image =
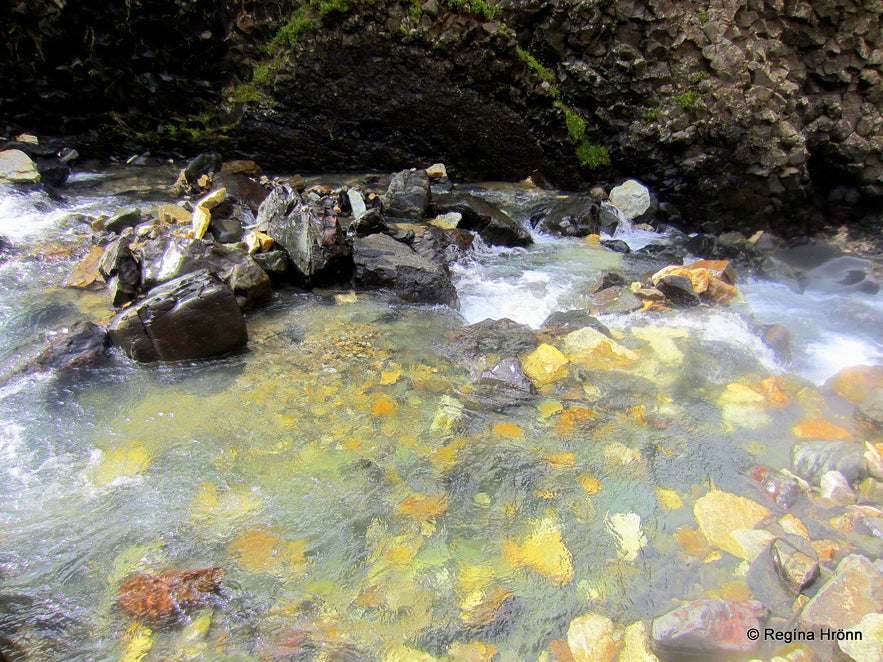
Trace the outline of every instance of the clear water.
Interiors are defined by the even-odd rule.
[[[744,471],[756,464],[786,466],[789,429],[821,406],[812,386],[846,365],[880,360],[880,297],[812,299],[767,283],[747,283],[740,307],[612,317],[603,320],[640,359],[629,368],[591,369],[532,400],[491,407],[475,396],[473,375],[501,358],[493,355],[452,360],[459,346],[450,333],[464,323],[505,316],[537,328],[551,311],[578,307],[586,301],[582,287],[601,270],[640,271],[621,256],[580,241],[540,238],[531,250],[483,250],[454,269],[462,308],[401,306],[381,293],[359,293],[355,303],[336,292],[277,291],[271,306],[250,315],[248,351],[240,355],[191,364],[137,366],[117,354],[70,375],[16,377],[0,389],[0,630],[36,660],[132,660],[417,659],[415,651],[461,659],[472,650],[496,651],[500,660],[534,659],[566,634],[570,619],[589,611],[604,613],[623,625],[660,614],[681,600],[742,593],[731,557],[709,565],[685,554],[679,527],[695,527],[690,504],[712,486],[764,500]],[[76,176],[63,203],[4,191],[0,197],[0,231],[13,237],[20,250],[0,266],[0,359],[13,363],[48,327],[110,315],[103,293],[64,289],[58,285],[76,262],[85,231],[73,214],[108,213],[124,202],[164,200],[173,170],[118,169]],[[221,597],[179,627],[149,631],[132,623],[115,605],[121,581],[136,572],[213,565],[227,570]],[[721,408],[720,395],[730,382],[754,383],[790,369],[803,376],[782,378],[787,407],[759,411],[747,422]],[[758,340],[748,313],[762,323],[785,322],[795,337],[794,366],[780,366]],[[552,196],[518,187],[489,185],[480,192],[523,220]],[[613,532],[619,516],[641,518],[632,554]],[[567,550],[543,564],[543,549]],[[842,426],[850,423],[825,408],[823,413]],[[647,338],[656,336],[672,338],[657,348]],[[797,511],[812,527],[814,514]]]

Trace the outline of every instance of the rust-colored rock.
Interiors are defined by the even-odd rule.
[[[174,623],[187,611],[205,604],[209,601],[211,593],[217,589],[225,571],[219,566],[211,566],[206,568],[183,571],[170,571],[160,574],[138,574],[125,581],[120,588],[118,603],[121,609],[133,618],[155,625],[166,625]]]

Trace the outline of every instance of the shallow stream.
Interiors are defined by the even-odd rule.
[[[70,375],[17,377],[0,389],[0,629],[34,659],[61,660],[337,660],[492,659],[504,661],[547,659],[573,618],[591,610],[624,625],[664,613],[688,599],[749,596],[734,557],[709,559],[710,550],[689,543],[693,502],[714,486],[773,506],[745,474],[753,466],[788,467],[795,423],[820,416],[850,430],[851,417],[825,401],[816,388],[841,368],[883,360],[882,296],[799,294],[771,282],[738,283],[743,298],[732,306],[601,317],[620,342],[638,356],[627,365],[573,371],[564,386],[546,388],[535,398],[500,408],[475,397],[474,377],[503,357],[493,352],[460,359],[450,334],[465,323],[504,317],[538,328],[550,312],[585,307],[587,282],[608,269],[640,275],[641,264],[583,240],[540,237],[530,249],[482,249],[454,269],[462,309],[402,305],[383,293],[280,290],[270,306],[250,314],[247,353],[193,364],[138,365],[117,354]],[[48,328],[112,314],[104,293],[61,288],[90,233],[75,215],[107,213],[125,203],[166,200],[174,169],[117,168],[75,176],[58,201],[39,193],[0,192],[0,234],[12,237],[17,251],[0,265],[0,360],[10,360]],[[184,626],[162,630],[132,623],[115,607],[119,585],[133,573],[214,565],[227,571],[217,603],[192,614]],[[522,187],[489,184],[477,191],[522,221],[553,196]],[[771,377],[784,399],[773,406],[727,401],[728,384],[759,384]],[[782,323],[792,332],[792,364],[782,366],[756,335],[762,323]],[[636,230],[621,237],[636,246],[664,238]],[[825,525],[810,508],[794,510],[814,532]]]

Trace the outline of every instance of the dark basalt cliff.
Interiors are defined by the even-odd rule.
[[[768,226],[794,234],[845,221],[864,233],[879,231],[883,194],[883,0],[748,0],[685,0],[498,0],[494,16],[463,11],[462,3],[428,0],[424,2],[313,2],[295,42],[273,46],[272,38],[303,1],[162,0],[103,3],[28,0],[3,10],[0,122],[41,132],[76,136],[79,151],[88,154],[152,145],[189,154],[209,145],[257,159],[267,167],[294,170],[394,169],[444,160],[454,177],[516,179],[539,169],[553,185],[575,187],[630,176],[644,180],[659,196],[666,214],[692,228],[714,221],[718,228],[745,229]],[[580,142],[608,151],[611,165],[576,156]]]

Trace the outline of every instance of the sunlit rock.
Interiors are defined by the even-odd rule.
[[[848,505],[856,502],[856,496],[848,480],[839,471],[828,471],[823,474],[819,481],[820,495],[838,505]]]
[[[802,592],[819,577],[820,569],[817,561],[799,550],[785,540],[777,539],[769,546],[769,552],[778,575],[782,582],[789,591],[795,595]]]
[[[89,478],[96,487],[103,487],[124,479],[131,479],[145,472],[152,462],[152,456],[142,444],[133,443],[111,449],[103,453],[97,466],[89,472]]]
[[[609,368],[626,366],[638,358],[636,353],[626,348],[602,333],[590,327],[586,327],[571,333],[564,337],[562,344],[563,354],[571,361],[591,367]]]
[[[798,518],[792,514],[789,513],[780,518],[779,523],[785,532],[797,536],[806,540],[810,540],[810,534],[805,524]]]
[[[571,620],[567,634],[567,642],[574,662],[611,662],[615,657],[621,645],[622,634],[610,618],[599,614],[589,613]]]
[[[638,621],[624,629],[622,637],[623,646],[617,658],[617,662],[658,662],[658,658],[653,653],[650,647],[650,638],[646,627],[643,621]]]
[[[792,429],[792,433],[799,439],[811,439],[831,441],[846,441],[850,440],[854,437],[850,432],[843,428],[823,419],[807,419],[796,424]]]
[[[619,557],[629,563],[633,563],[641,549],[647,545],[647,540],[642,530],[640,517],[635,513],[614,513],[605,519],[606,528],[613,537],[617,545]]]
[[[883,386],[883,366],[878,365],[874,366],[862,365],[843,369],[825,382],[825,388],[833,391],[856,406],[861,403],[873,389]]]
[[[839,471],[850,483],[858,480],[863,474],[863,457],[865,449],[862,444],[850,442],[807,441],[795,444],[792,450],[792,464],[795,472],[813,484],[818,485],[823,475],[829,471]]]
[[[545,343],[540,345],[532,352],[521,358],[521,370],[537,388],[556,381],[564,377],[567,373],[568,360],[563,353],[551,345]]]
[[[632,327],[630,331],[635,337],[648,343],[652,349],[654,357],[661,363],[674,366],[682,361],[684,356],[674,341],[688,337],[687,329],[682,329],[667,327],[647,327]]]
[[[624,214],[627,219],[632,220],[644,214],[651,207],[651,200],[649,190],[641,183],[632,179],[628,179],[622,184],[613,188],[609,194],[609,200],[614,205]]]
[[[839,641],[837,645],[842,652],[855,662],[883,662],[883,614],[877,613],[867,613],[857,625],[852,626],[851,631],[862,635],[860,639]]]
[[[679,494],[674,490],[657,487],[655,491],[659,505],[666,510],[676,510],[683,507],[683,502]]]
[[[261,572],[277,569],[284,572],[302,572],[306,567],[306,559],[304,554],[308,543],[302,540],[291,542],[287,541],[275,532],[262,528],[258,528],[242,532],[228,544],[227,549],[231,556],[241,565],[245,568],[252,571]]]
[[[510,568],[517,569],[524,567],[534,570],[555,584],[562,585],[571,581],[573,577],[572,557],[569,550],[564,544],[559,526],[553,517],[548,516],[541,520],[521,544],[511,539],[504,544],[503,559]]]
[[[694,516],[702,532],[711,545],[740,558],[746,558],[753,549],[746,549],[747,539],[738,540],[732,533],[741,530],[752,530],[771,514],[770,510],[744,497],[714,489],[694,503]]]
[[[858,624],[866,614],[883,612],[883,568],[880,561],[874,562],[863,556],[853,554],[843,559],[838,565],[835,573],[805,606],[799,615],[799,622],[805,627],[822,627],[849,629]]]
[[[36,165],[23,151],[15,149],[0,151],[0,182],[17,183],[32,183],[40,181],[40,175]]]

